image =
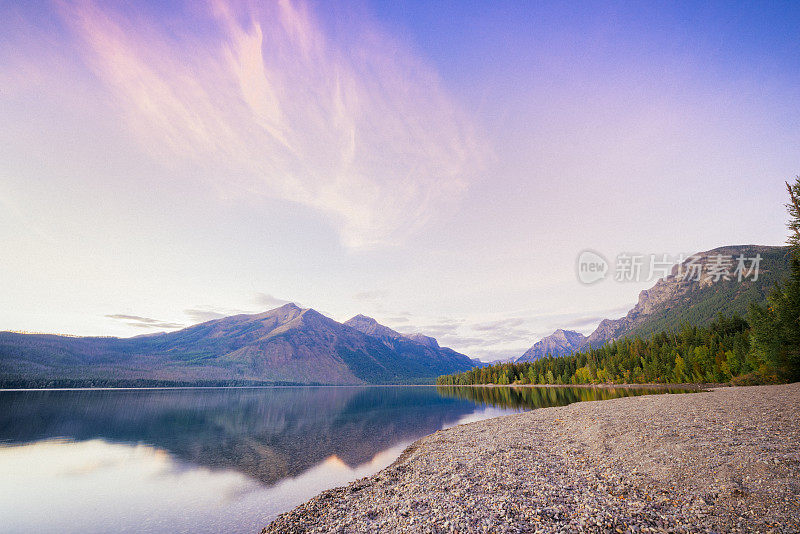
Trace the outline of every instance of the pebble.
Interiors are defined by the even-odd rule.
[[[709,392],[631,397],[548,408],[462,425],[435,433],[412,444],[395,463],[377,474],[325,492],[275,520],[261,533],[347,532],[475,533],[636,532],[800,532],[800,383],[791,385],[721,388]],[[731,440],[731,424],[736,430],[736,440]]]

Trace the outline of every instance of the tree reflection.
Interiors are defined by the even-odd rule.
[[[621,388],[531,387],[497,386],[437,386],[437,390],[442,396],[467,400],[477,403],[491,405],[508,409],[528,410],[532,409],[567,405],[575,402],[605,400],[616,398],[648,394],[667,393],[679,393],[688,391],[674,388]]]

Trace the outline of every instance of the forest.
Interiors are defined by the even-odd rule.
[[[738,316],[727,317],[719,316],[709,327],[685,326],[678,332],[663,331],[646,340],[640,337],[628,338],[607,344],[600,348],[567,356],[542,358],[533,362],[505,363],[473,369],[463,373],[439,377],[437,385],[510,384],[560,384],[641,383],[726,383],[737,377],[748,377],[761,382],[776,380],[773,369],[751,349],[751,330],[747,321]]]
[[[437,380],[437,385],[518,384],[566,384],[640,383],[726,383],[743,384],[774,383],[800,380],[800,176],[792,185],[786,184],[790,199],[787,205],[789,216],[790,271],[787,279],[775,285],[765,304],[751,303],[747,316],[719,314],[709,326],[684,324],[678,329],[661,331],[648,337],[636,335],[611,342],[603,346],[566,356],[542,358],[532,362],[506,363],[474,368],[463,373],[441,376]]]

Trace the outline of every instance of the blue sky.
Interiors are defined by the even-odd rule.
[[[404,333],[420,330],[465,353],[486,359],[516,355],[560,326],[590,332],[601,318],[620,316],[652,282],[579,285],[574,272],[575,257],[587,247],[612,257],[624,252],[680,255],[732,243],[781,244],[785,238],[783,182],[800,172],[800,10],[795,3],[752,3],[310,2],[227,2],[145,3],[132,10],[114,2],[0,3],[0,234],[6,251],[0,259],[0,328],[95,335],[135,335],[237,312],[254,312],[292,300],[342,320],[363,312]]]

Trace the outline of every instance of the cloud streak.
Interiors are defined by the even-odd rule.
[[[252,4],[213,2],[195,14],[211,29],[199,36],[186,26],[168,31],[158,21],[89,3],[62,3],[60,13],[75,36],[86,63],[117,100],[125,120],[147,150],[167,164],[191,170],[210,169],[201,176],[227,198],[252,194],[295,202],[322,211],[331,218],[346,246],[365,247],[396,242],[418,230],[432,215],[443,209],[465,190],[481,159],[472,129],[430,67],[367,20],[346,43],[325,32],[307,5],[286,1]]]
[[[162,321],[157,319],[133,315],[118,314],[109,314],[104,317],[126,322],[124,323],[138,328],[157,329],[165,329],[169,330],[183,328],[185,324]]]
[[[217,311],[212,308],[191,308],[184,310],[184,314],[187,315],[192,323],[200,323],[223,318],[229,315],[233,315],[230,313],[225,313],[221,311]]]

